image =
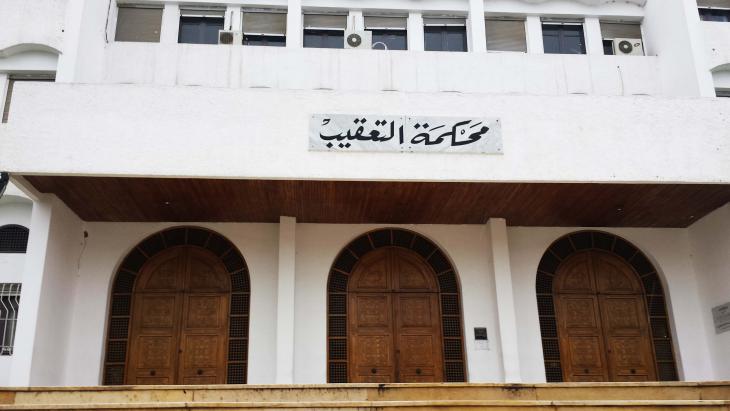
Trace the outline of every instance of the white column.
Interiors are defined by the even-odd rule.
[[[469,0],[469,37],[471,40],[470,51],[477,52],[486,52],[486,41],[485,24],[484,5],[483,0]]]
[[[81,30],[82,19],[84,12],[85,0],[69,0],[66,4],[66,11],[64,19],[63,51],[59,56],[56,75],[56,82],[63,83],[69,83],[75,80]],[[109,34],[107,31],[107,35],[113,39],[113,33]]]
[[[604,55],[603,48],[601,28],[599,19],[596,17],[586,17],[584,23],[584,32],[586,44],[586,51],[588,55]]]
[[[407,32],[408,50],[417,51],[424,51],[424,24],[422,14],[419,10],[415,12],[410,12],[408,16],[407,25]]]
[[[276,384],[292,384],[294,380],[294,310],[295,288],[295,244],[296,219],[292,217],[285,217],[281,216],[279,226],[279,251],[277,285],[277,308],[276,339],[277,343],[276,352],[277,363],[276,368]]]
[[[38,325],[42,286],[46,269],[46,259],[52,214],[53,200],[51,196],[45,195],[33,202],[29,231],[29,235],[22,281],[21,299],[18,314],[11,373],[8,383],[13,386],[31,386],[31,370],[32,370]]]
[[[526,25],[527,47],[528,53],[535,54],[544,54],[544,45],[542,35],[542,23],[539,16],[526,16]]]
[[[225,13],[224,29],[238,31],[242,30],[242,10],[240,5],[228,5]]]
[[[347,27],[348,30],[358,30],[360,31],[365,29],[364,24],[364,16],[362,10],[350,10],[348,14]]]
[[[512,383],[517,383],[521,382],[520,366],[518,346],[517,324],[515,310],[507,231],[505,218],[491,218],[486,225],[490,237],[497,304],[503,364],[505,382]]]
[[[178,4],[166,3],[164,6],[161,25],[160,43],[178,43],[178,36],[180,20],[180,9]]]
[[[303,46],[302,40],[303,30],[302,11],[301,0],[288,0],[287,21],[286,44],[287,47],[300,48]]]

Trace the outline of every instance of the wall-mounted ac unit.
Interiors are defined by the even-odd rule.
[[[632,55],[643,56],[644,54],[643,43],[641,39],[621,38],[617,38],[613,40],[614,55]]]
[[[235,45],[242,45],[243,39],[243,35],[241,31],[219,30],[218,37],[218,44]]]
[[[348,49],[372,49],[372,33],[368,31],[345,31],[344,47]]]

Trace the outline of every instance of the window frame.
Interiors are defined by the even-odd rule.
[[[407,16],[374,15],[366,15],[364,18],[364,30],[372,33],[373,38],[372,42],[374,50],[382,50],[374,47],[376,43],[380,43],[385,44],[386,48],[385,50],[404,51],[408,50],[408,20]],[[403,27],[397,27],[380,25],[368,26],[367,21],[368,17],[373,18],[396,19],[401,20],[405,23]],[[404,48],[394,48],[385,41],[376,39],[376,36],[382,36],[389,34],[395,34],[401,36]]]
[[[551,20],[547,19],[541,21],[542,35],[544,51],[545,54],[568,55],[587,55],[585,21],[569,21]],[[563,48],[565,36],[562,30],[565,27],[580,27],[581,39],[580,44],[581,48],[579,53],[568,53]],[[558,52],[550,52],[545,48],[546,30],[545,31],[546,26],[555,27],[560,27],[561,31],[557,37],[559,50]]]
[[[218,31],[225,30],[225,10],[219,9],[181,9],[178,24],[178,35],[177,44],[184,44],[218,45]],[[185,19],[196,19],[199,25],[197,36],[199,41],[192,42],[190,41],[183,41],[183,24]],[[206,31],[200,29],[206,21],[211,21],[216,20],[220,22],[220,27],[216,32],[215,41],[213,42],[205,38]]]
[[[29,228],[19,224],[6,224],[1,226],[0,227],[0,254],[23,254],[27,253],[27,249],[29,237]],[[26,236],[20,240],[22,244],[22,247],[14,248],[16,247],[11,247],[3,248],[3,240],[8,241],[8,240],[3,238],[4,232],[9,232],[14,233],[10,230],[14,230],[15,233],[21,232]]]
[[[463,17],[458,17],[450,16],[446,17],[432,16],[424,16],[424,24],[423,28],[424,36],[424,51],[447,52],[469,52],[468,38],[469,34],[467,28],[466,19]],[[447,34],[450,32],[458,31],[463,34],[463,49],[449,49],[448,38]],[[441,47],[439,50],[428,47],[427,37],[430,31],[436,29],[441,30]],[[429,20],[442,21],[440,22],[429,23]],[[448,20],[453,20],[453,23],[449,23]]]
[[[160,5],[148,4],[120,3],[117,6],[114,22],[114,42],[139,43],[161,43],[162,24],[164,17],[164,7]],[[159,10],[160,18],[156,39],[151,41],[147,40],[140,40],[118,39],[119,35],[119,24],[120,20],[119,15],[121,9],[136,9]]]
[[[332,49],[344,49],[345,33],[347,29],[347,24],[348,14],[344,13],[303,13],[302,38],[302,48],[309,48]],[[338,17],[344,17],[345,25],[342,27],[308,26],[304,21],[307,15],[315,15]],[[307,46],[306,41],[308,35],[318,35],[325,38],[341,36],[342,40],[337,47]]]
[[[286,45],[286,36],[287,38],[286,27],[287,11],[278,9],[274,10],[264,9],[243,9],[241,12],[241,22],[242,44],[246,46],[285,47]],[[284,16],[284,26],[283,33],[267,33],[251,31],[246,32],[246,26],[244,23],[246,14],[279,14]],[[265,44],[251,44],[250,41],[258,42],[262,42]],[[276,42],[268,45],[269,40]]]
[[[725,23],[730,22],[730,8],[708,7],[698,7],[698,11],[700,19],[704,22],[708,22]],[[708,13],[711,14],[715,13],[720,14],[726,19],[724,20],[719,20],[707,19],[705,18]]]

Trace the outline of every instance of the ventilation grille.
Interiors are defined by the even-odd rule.
[[[0,253],[26,253],[29,235],[29,230],[23,226],[15,225],[6,225],[1,227],[0,228]]]

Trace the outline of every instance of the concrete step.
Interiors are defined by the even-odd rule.
[[[355,410],[404,411],[437,410],[442,411],[482,410],[497,411],[578,411],[582,410],[599,411],[689,411],[693,410],[710,411],[730,411],[730,401],[708,400],[681,401],[506,401],[444,400],[440,401],[428,400],[426,401],[329,401],[307,402],[165,402],[62,404],[26,404],[0,405],[0,410],[15,411],[46,410],[82,410],[86,411],[103,410],[162,410],[166,411],[199,410],[211,411],[220,410],[243,410],[247,411],[275,409],[280,411],[287,410],[305,411],[306,410],[351,411]]]
[[[597,401],[730,401],[730,382],[707,382],[703,383],[575,383],[553,384],[355,384],[321,385],[274,385],[266,386],[244,385],[182,386],[51,387],[0,388],[0,404],[19,406],[27,405],[120,404],[130,405],[151,404],[188,404],[321,403],[405,402],[432,401],[507,401],[511,403],[524,402]]]

